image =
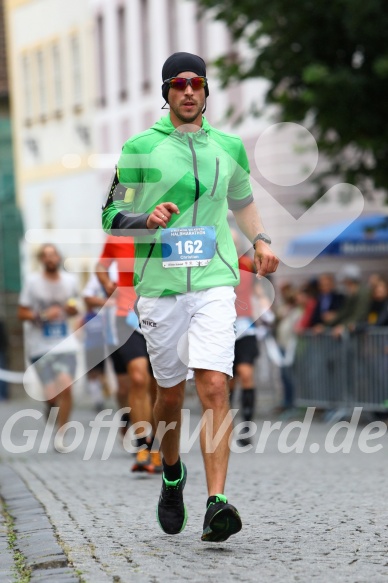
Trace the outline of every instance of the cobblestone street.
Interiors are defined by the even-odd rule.
[[[326,453],[322,445],[331,426],[313,421],[304,453],[279,453],[278,448],[278,432],[273,432],[263,452],[232,453],[226,492],[231,502],[238,507],[243,521],[243,531],[223,544],[207,544],[200,541],[206,498],[205,480],[198,440],[190,451],[182,456],[188,468],[188,479],[184,494],[189,517],[186,529],[178,536],[167,536],[160,529],[154,516],[162,477],[130,473],[131,457],[116,438],[112,453],[104,462],[101,458],[107,439],[107,429],[102,427],[96,449],[89,461],[83,460],[93,412],[83,408],[74,412],[73,419],[81,422],[86,430],[84,440],[74,452],[59,455],[50,444],[47,453],[39,453],[45,421],[31,418],[16,422],[11,435],[14,445],[26,443],[25,429],[39,430],[33,451],[19,454],[9,452],[9,444],[4,438],[0,452],[0,490],[5,510],[0,527],[0,582],[18,581],[12,562],[19,550],[32,568],[31,581],[58,583],[152,582],[183,581],[315,582],[384,583],[388,577],[388,516],[385,486],[388,480],[388,466],[386,462],[388,443],[386,434],[369,445],[380,443],[384,446],[376,453],[361,453],[356,445],[362,426],[358,427],[350,453]],[[42,405],[33,401],[1,403],[1,428],[16,410],[27,409],[42,410]],[[15,539],[12,550],[6,542],[12,527]],[[310,453],[310,443],[321,445],[318,452]],[[199,420],[198,414],[192,416],[191,433]],[[264,423],[259,420],[259,432]]]

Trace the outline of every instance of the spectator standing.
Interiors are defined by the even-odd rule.
[[[344,302],[344,295],[339,292],[335,289],[335,280],[333,274],[329,273],[325,273],[318,277],[318,294],[315,308],[312,315],[310,325],[317,331],[321,330],[325,325],[329,324],[337,315]]]
[[[371,299],[369,307],[368,320],[368,325],[387,325],[382,323],[387,320],[388,292],[388,285],[386,281],[381,279],[373,286],[371,293]]]
[[[366,286],[362,285],[361,278],[361,269],[356,265],[350,264],[344,267],[342,275],[345,292],[345,298],[343,304],[336,317],[332,319],[329,325],[331,326],[333,335],[337,337],[343,335],[346,331],[351,332],[356,329],[357,324],[361,324],[367,322],[370,303],[370,291]]]
[[[302,316],[303,308],[297,304],[297,291],[289,284],[284,284],[280,290],[282,302],[276,313],[277,318],[276,333],[276,338],[279,349],[284,360],[280,368],[280,372],[283,389],[283,401],[281,409],[285,410],[292,409],[294,405],[295,387],[292,372],[292,362],[288,362],[289,356],[295,346],[296,338],[296,334],[295,329]]]
[[[301,317],[295,325],[295,330],[299,335],[308,329],[312,327],[313,315],[316,309],[317,303],[317,295],[316,282],[312,281],[305,284],[300,287],[296,294],[296,300],[297,304],[301,309]]]

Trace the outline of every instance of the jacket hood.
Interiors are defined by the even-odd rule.
[[[162,117],[151,127],[155,130],[163,133],[169,135],[173,133],[177,129],[172,123],[170,118],[170,114]],[[208,133],[210,129],[210,125],[206,118],[203,115],[202,120],[202,130]]]

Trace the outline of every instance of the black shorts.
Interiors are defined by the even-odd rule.
[[[87,371],[90,372],[96,372],[103,374],[105,370],[105,361],[108,356],[112,361],[114,372],[118,375],[127,373],[127,365],[125,360],[121,354],[119,349],[114,346],[108,346],[106,354],[104,347],[98,347],[91,349],[85,351]]]
[[[121,374],[125,374],[127,373],[127,369],[126,364],[119,352],[119,349],[116,348],[110,355],[113,364],[114,370],[117,375]],[[113,347],[109,347],[109,353],[111,349],[112,350]]]
[[[91,371],[95,372],[104,373],[104,362],[106,357],[105,350],[104,346],[97,346],[92,348],[85,350],[85,356],[86,362],[87,372],[91,372]]]
[[[258,345],[257,340],[255,335],[248,335],[236,340],[235,345],[235,357],[234,361],[233,370],[235,373],[235,367],[240,364],[249,364],[253,365],[255,360],[259,355]]]
[[[142,334],[132,329],[126,322],[126,317],[117,317],[116,321],[118,338],[121,346],[116,351],[124,364],[126,371],[126,366],[130,361],[140,357],[144,357],[148,359],[148,355],[145,338]]]

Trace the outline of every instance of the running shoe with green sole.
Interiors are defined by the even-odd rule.
[[[202,541],[211,542],[225,542],[231,535],[235,534],[241,530],[242,524],[240,516],[236,508],[230,504],[225,496],[221,494],[209,497],[207,504],[207,509],[204,520],[203,533],[201,539]]]
[[[187,521],[187,512],[183,500],[183,490],[185,486],[187,475],[187,470],[185,465],[181,461],[181,478],[175,481],[168,481],[165,477],[163,472],[162,479],[162,488],[157,508],[157,519],[163,531],[168,534],[179,534],[184,528]]]

